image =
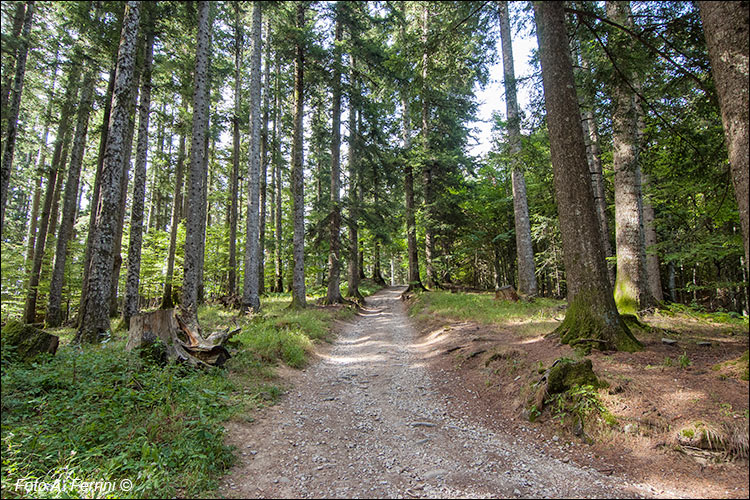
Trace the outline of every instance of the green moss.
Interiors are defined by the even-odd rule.
[[[614,296],[616,305],[619,312],[624,315],[636,315],[638,310],[637,296],[634,285],[621,277],[619,272],[615,284]]]
[[[618,422],[617,418],[611,413],[610,412],[605,410],[602,414],[602,417],[604,421],[608,426],[613,427],[617,426]]]
[[[580,291],[569,306],[564,321],[554,332],[559,334],[562,342],[582,350],[585,354],[589,352],[592,346],[602,350],[614,350],[632,352],[642,349],[642,345],[633,335],[617,313],[613,311],[607,311],[607,306],[597,299],[595,291]]]
[[[547,392],[550,394],[562,393],[574,387],[588,385],[595,387],[600,387],[600,383],[592,369],[592,363],[590,359],[586,359],[578,362],[567,358],[561,358],[549,371],[547,379]]]
[[[690,428],[684,428],[686,429],[682,429],[681,434],[684,436],[688,438],[692,438],[695,436],[695,432],[694,429]]]
[[[30,361],[34,359],[38,354],[43,353],[55,354],[59,343],[58,337],[50,334],[31,325],[24,324],[14,320],[9,320],[2,329],[0,337],[4,345],[15,346],[15,353],[21,360]]]

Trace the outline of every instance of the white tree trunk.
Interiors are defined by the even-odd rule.
[[[210,3],[206,1],[198,1],[198,29],[194,77],[193,116],[189,171],[189,185],[187,189],[187,209],[186,238],[184,250],[184,273],[183,290],[181,306],[186,316],[191,319],[196,319],[198,300],[198,291],[202,264],[203,242],[205,235],[203,228],[205,198],[204,197],[204,185],[208,179],[205,160],[209,99],[208,89],[209,85],[208,60],[211,34],[210,15]]]
[[[245,259],[245,268],[242,306],[243,310],[251,309],[256,313],[260,308],[259,292],[259,212],[260,166],[261,159],[260,150],[261,128],[261,62],[261,27],[262,15],[260,1],[255,1],[253,5],[251,32],[252,46],[250,64],[250,151],[248,181],[249,191]]]

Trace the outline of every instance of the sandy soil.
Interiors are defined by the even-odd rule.
[[[420,336],[406,316],[404,303],[399,299],[403,288],[386,288],[368,299],[368,307],[349,324],[344,325],[336,343],[319,353],[319,359],[302,371],[283,375],[294,386],[277,405],[262,411],[255,422],[229,422],[227,441],[239,448],[240,461],[222,481],[218,495],[235,498],[270,497],[278,498],[469,497],[530,497],[543,498],[590,497],[609,498],[667,496],[681,496],[681,492],[623,477],[609,465],[595,462],[584,464],[563,453],[556,440],[541,444],[536,431],[528,426],[507,422],[501,414],[475,404],[477,393],[450,378],[456,375],[432,363],[428,357],[436,352],[431,338]],[[463,394],[452,394],[447,387],[463,387]]]

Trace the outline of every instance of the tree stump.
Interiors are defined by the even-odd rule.
[[[223,345],[231,336],[240,331],[240,328],[215,332],[204,339],[200,333],[200,327],[196,324],[189,324],[178,315],[175,309],[164,309],[138,315],[131,318],[128,341],[125,349],[129,351],[149,346],[159,339],[166,346],[166,359],[186,362],[193,366],[222,366],[231,356]]]
[[[503,300],[517,302],[519,299],[519,297],[515,290],[512,286],[504,286],[496,290],[495,295],[495,300]]]
[[[10,319],[2,329],[2,340],[4,344],[16,346],[16,352],[20,359],[27,361],[31,361],[39,354],[45,352],[55,355],[59,342],[59,338],[31,325],[24,324]]]

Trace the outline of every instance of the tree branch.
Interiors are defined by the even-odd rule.
[[[632,30],[620,24],[592,13],[570,8],[565,8],[566,12],[575,14],[579,16],[584,16],[591,17],[605,23],[615,27],[627,33],[632,37],[640,41],[645,46],[673,65],[687,76],[696,81],[703,92],[708,96],[712,103],[718,106],[718,100],[714,92],[707,88],[704,82],[697,76],[680,64],[675,61],[667,54],[654,46],[639,34]],[[590,25],[581,19],[581,20],[593,34],[595,32]]]

